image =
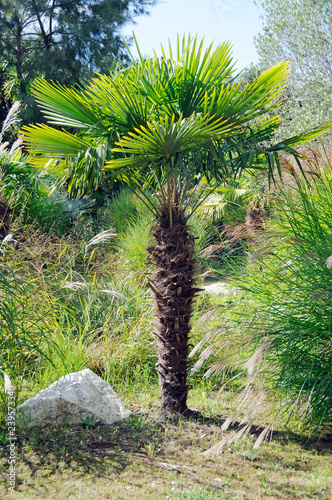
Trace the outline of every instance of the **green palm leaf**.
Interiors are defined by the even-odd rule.
[[[220,91],[214,90],[212,96],[206,95],[204,105],[204,113],[214,114],[226,117],[237,116],[240,124],[247,124],[279,106],[278,100],[287,82],[287,78],[289,71],[289,67],[288,63],[279,63],[269,70],[264,72],[253,82],[247,85],[240,92],[240,83],[227,86]]]
[[[32,165],[50,171],[58,177],[55,188],[67,183],[67,189],[71,195],[82,196],[85,192],[94,190],[102,181],[103,177],[102,170],[105,164],[109,148],[107,141],[99,141],[99,143],[92,139],[85,140],[75,135],[63,130],[58,130],[43,124],[34,126],[23,127],[21,132],[25,133],[25,142],[30,153],[34,154],[30,161]]]
[[[91,146],[91,140],[90,142],[79,137],[64,130],[58,130],[43,124],[22,127],[21,131],[24,135],[24,141],[30,153],[41,153],[51,157],[72,157]]]
[[[86,96],[83,91],[78,91],[74,89],[65,87],[59,83],[49,82],[43,79],[39,79],[32,85],[32,93],[39,104],[42,111],[49,122],[56,125],[73,127],[81,129],[89,129],[99,123],[101,117],[90,96]]]
[[[128,155],[124,158],[116,158],[107,163],[108,167],[113,169],[125,167],[131,168],[146,164],[159,158],[163,158],[167,159],[174,154],[212,141],[217,138],[225,137],[237,132],[239,127],[236,123],[231,123],[227,120],[217,119],[213,117],[205,117],[192,115],[189,119],[180,119],[176,122],[174,115],[170,121],[167,116],[159,121],[148,122],[146,126],[129,133],[129,136],[124,136],[111,151],[118,152]]]
[[[280,151],[286,148],[293,147],[310,142],[314,140],[330,130],[332,126],[332,122],[327,122],[310,130],[292,137],[284,140],[278,143],[269,149],[272,151]]]

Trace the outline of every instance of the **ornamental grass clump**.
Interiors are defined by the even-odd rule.
[[[246,292],[245,299],[247,311],[240,321],[253,336],[254,341],[261,347],[264,342],[264,349],[257,366],[252,368],[252,373],[260,364],[260,371],[264,376],[268,386],[281,395],[281,412],[287,425],[296,425],[298,430],[314,434],[323,424],[332,421],[332,271],[331,267],[332,245],[332,161],[325,162],[315,154],[315,160],[306,164],[306,179],[292,168],[289,185],[283,188],[275,207],[274,216],[256,249],[251,249],[251,263],[246,276],[242,280],[242,287]]]

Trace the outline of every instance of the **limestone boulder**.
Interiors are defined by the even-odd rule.
[[[43,426],[51,424],[55,422],[64,421],[72,423],[79,423],[81,420],[92,419],[101,423],[109,424],[128,417],[131,412],[126,408],[109,383],[108,383],[95,374],[89,368],[78,372],[67,374],[59,379],[47,388],[41,391],[31,398],[27,400],[17,408],[17,421],[18,425],[39,425]]]

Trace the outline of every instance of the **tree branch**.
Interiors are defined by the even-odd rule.
[[[35,0],[32,0],[32,5],[36,15],[40,28],[43,38],[44,44],[47,52],[50,49],[52,41],[52,35],[51,33],[47,34],[45,30],[39,13],[36,5]]]

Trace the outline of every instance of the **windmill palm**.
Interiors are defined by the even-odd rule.
[[[34,155],[34,164],[58,173],[58,184],[66,184],[70,194],[79,196],[92,190],[102,182],[110,183],[116,178],[126,182],[150,208],[156,221],[152,231],[154,242],[148,249],[153,272],[149,282],[155,298],[156,319],[155,330],[158,354],[158,368],[163,408],[168,411],[184,412],[187,408],[187,396],[188,346],[193,299],[199,290],[195,285],[196,266],[193,237],[190,232],[189,217],[206,196],[201,181],[203,175],[208,182],[214,181],[216,185],[231,176],[239,175],[247,168],[266,168],[270,171],[279,164],[278,151],[286,150],[298,156],[292,146],[311,139],[327,130],[328,124],[274,146],[263,147],[279,125],[279,117],[268,114],[278,106],[277,100],[287,81],[288,63],[279,63],[242,89],[236,80],[229,43],[225,43],[214,49],[212,45],[207,48],[195,38],[182,39],[178,39],[175,53],[169,46],[169,54],[162,47],[162,57],[157,56],[147,59],[140,57],[127,68],[110,76],[97,76],[86,89],[75,90],[41,80],[34,85],[34,94],[50,125],[36,125],[23,128],[25,144]],[[76,134],[51,126],[76,128]]]

